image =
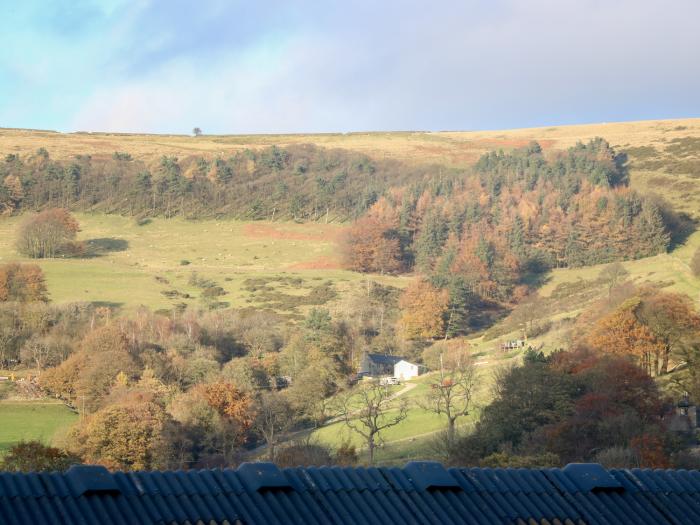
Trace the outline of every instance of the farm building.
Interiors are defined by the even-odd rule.
[[[678,402],[675,412],[666,418],[669,429],[675,432],[684,432],[689,433],[693,432],[700,427],[700,408],[686,396]]]
[[[524,348],[526,344],[526,340],[517,339],[519,340],[511,340],[501,343],[500,347],[502,351],[506,351],[520,348]]]
[[[394,374],[394,366],[403,359],[402,357],[383,354],[364,353],[361,360],[358,375],[373,377],[386,376],[390,376]]]
[[[393,377],[397,378],[401,380],[406,380],[411,379],[418,376],[426,371],[426,368],[424,366],[412,363],[402,359],[394,365]]]
[[[165,472],[110,472],[103,466],[75,466],[64,473],[0,473],[0,524],[105,524],[247,524],[466,524],[700,524],[700,472],[680,470],[617,469],[607,470],[597,464],[570,464],[564,468],[533,469],[447,468],[436,462],[410,462],[402,468],[301,467],[281,469],[270,463],[244,463],[236,469]]]

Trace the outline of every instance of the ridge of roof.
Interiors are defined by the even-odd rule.
[[[298,467],[281,469],[270,463],[245,463],[235,469],[135,472],[110,472],[102,466],[77,466],[64,473],[0,473],[0,525],[29,523],[138,524],[163,523],[379,523],[513,523],[544,520],[579,523],[700,523],[700,472],[683,470],[605,469],[597,464],[573,464],[564,468],[536,469],[445,467],[435,462],[412,462],[403,467]]]

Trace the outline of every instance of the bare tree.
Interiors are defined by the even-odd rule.
[[[613,289],[624,282],[629,275],[629,273],[620,262],[614,262],[603,268],[599,274],[598,278],[605,283],[608,290],[608,299],[611,298]]]
[[[52,346],[46,339],[42,338],[35,334],[27,340],[20,350],[20,358],[23,363],[33,362],[38,372],[44,369],[52,360],[55,356],[54,348]]]
[[[407,403],[403,400],[396,401],[387,387],[380,385],[377,381],[360,385],[343,398],[340,408],[340,417],[350,429],[362,436],[367,443],[369,464],[374,464],[374,453],[382,431],[399,423],[407,418]]]
[[[448,423],[447,432],[447,439],[451,444],[454,440],[457,419],[468,415],[471,409],[475,384],[476,371],[472,360],[466,348],[448,348],[446,352],[440,355],[440,370],[428,384],[430,388],[424,399],[418,401],[419,406],[440,415],[445,415]]]
[[[66,210],[56,208],[43,211],[36,215],[28,217],[20,226],[16,246],[21,254],[34,258],[49,258],[57,256],[61,252],[76,250],[76,246],[73,242],[79,229],[78,221]]]
[[[294,421],[294,413],[287,399],[281,394],[275,391],[262,392],[255,403],[256,411],[256,417],[252,427],[263,436],[267,445],[269,460],[274,462],[276,446],[279,444],[281,438],[290,428]]]

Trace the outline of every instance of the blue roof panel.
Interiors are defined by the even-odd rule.
[[[250,465],[239,469],[163,472],[106,473],[101,467],[83,467],[69,473],[33,474],[0,473],[0,524],[85,524],[218,523],[239,521],[247,524],[288,523],[311,524],[342,523],[385,524],[396,523],[475,524],[570,521],[590,523],[689,524],[700,523],[700,473],[696,471],[628,470],[618,469],[607,471],[596,465],[579,465],[573,468],[536,470],[514,469],[444,468],[437,463],[413,463],[405,468],[356,468],[318,467],[281,469],[269,464]]]

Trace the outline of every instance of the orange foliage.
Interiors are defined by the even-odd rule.
[[[208,404],[222,416],[236,423],[242,430],[247,431],[251,426],[255,417],[252,407],[253,401],[248,394],[240,390],[230,383],[220,382],[197,386],[199,391]]]
[[[402,269],[402,254],[397,230],[398,222],[394,212],[389,208],[384,199],[380,199],[372,208],[368,214],[360,219],[348,230],[343,243],[343,248],[345,263],[348,268],[357,271],[367,272],[396,273]]]
[[[641,467],[646,468],[669,468],[669,460],[665,453],[662,440],[657,436],[645,434],[634,438],[630,442],[630,446],[635,452]]]
[[[47,293],[43,272],[39,266],[31,264],[23,264],[11,263],[0,266],[0,302],[7,301],[16,301],[20,302],[31,301],[47,301],[46,291]]]
[[[400,300],[400,306],[403,312],[400,322],[401,329],[405,337],[409,339],[426,338],[435,338],[444,334],[444,316],[448,306],[448,291],[434,288],[430,283],[419,278],[411,283],[404,292]]]
[[[650,329],[639,321],[633,312],[639,303],[627,303],[617,310],[599,320],[588,338],[589,343],[595,348],[606,353],[623,354],[635,356],[639,361],[642,367],[650,373],[655,370],[654,363],[657,363],[662,351],[662,346]]]

